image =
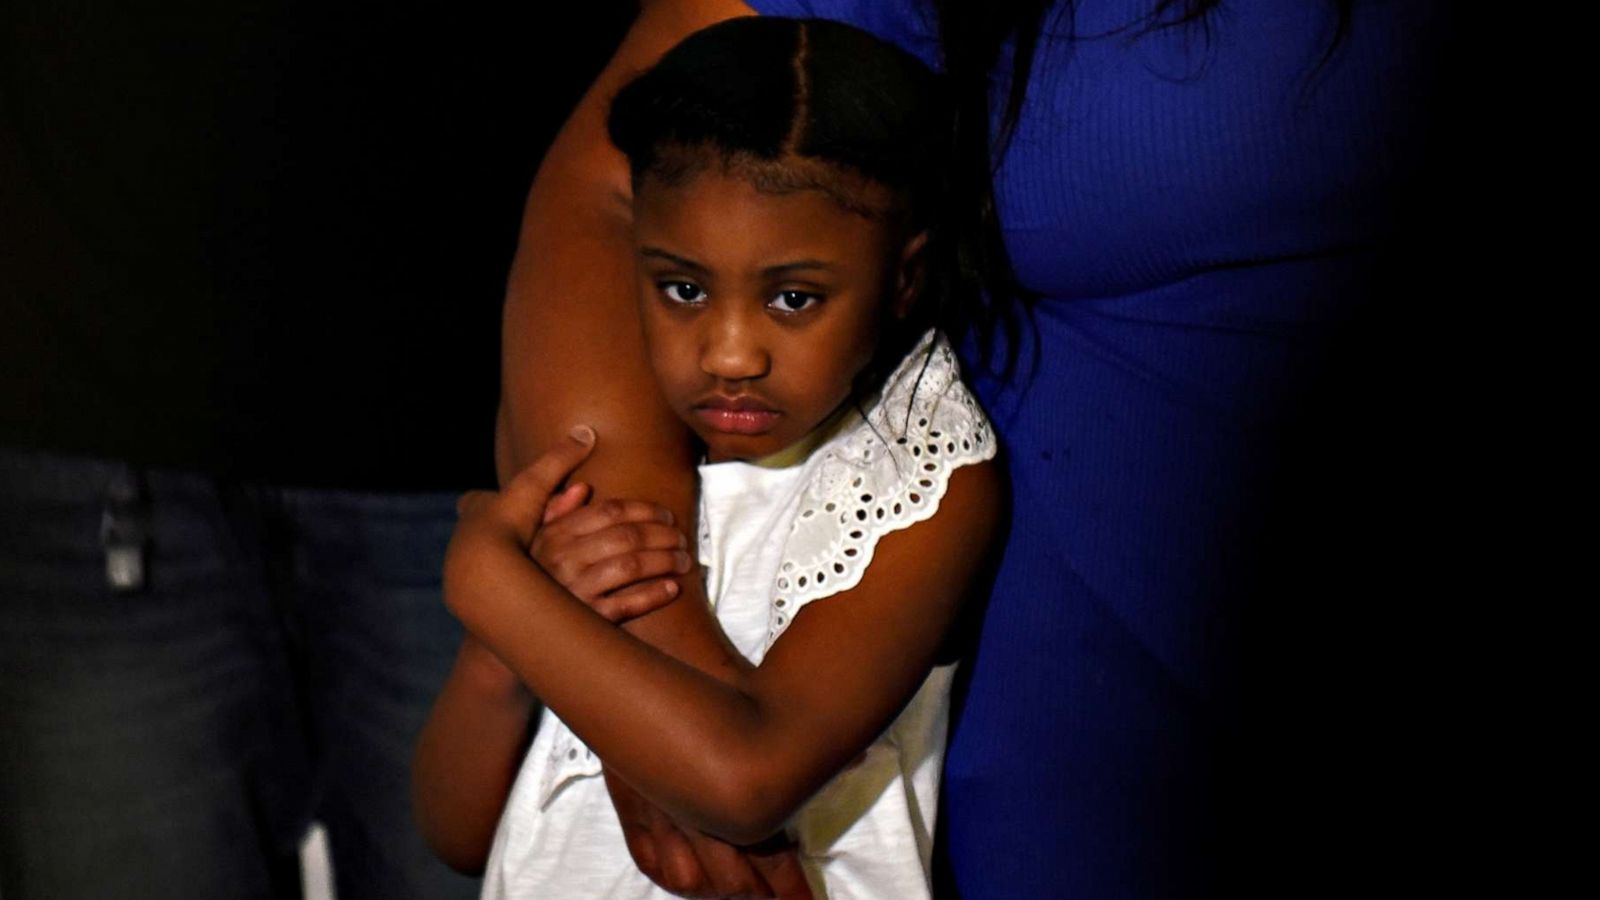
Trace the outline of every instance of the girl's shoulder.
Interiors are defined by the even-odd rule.
[[[798,609],[812,601],[856,587],[872,560],[880,539],[935,516],[957,470],[994,459],[997,449],[991,424],[975,397],[962,380],[957,356],[943,334],[930,329],[912,349],[873,397],[862,405],[849,425],[819,447],[808,461],[799,500],[772,589],[775,608],[788,614],[774,617],[774,640]]]

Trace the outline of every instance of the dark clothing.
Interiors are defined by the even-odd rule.
[[[313,818],[324,822],[340,898],[475,897],[476,882],[452,874],[424,848],[409,809],[409,764],[415,737],[461,637],[439,597],[441,566],[459,490],[491,484],[500,305],[527,188],[550,139],[621,38],[634,4],[602,1],[564,15],[545,4],[447,4],[401,0],[316,5],[277,0],[66,5],[46,0],[8,0],[0,6],[0,896],[27,898],[274,898],[299,896],[295,845]],[[142,590],[114,591],[107,527],[142,561]]]
[[[386,489],[427,489],[492,484],[491,439],[497,386],[499,310],[523,201],[547,142],[621,37],[633,4],[600,2],[563,17],[544,4],[441,4],[414,0],[308,5],[277,0],[112,4],[87,9],[43,0],[7,0],[0,19],[0,443],[183,466],[276,483]]]
[[[401,495],[236,485],[193,473],[0,450],[0,720],[0,896],[20,898],[207,900],[298,896],[297,842],[313,818],[325,823],[339,900],[476,897],[476,882],[449,871],[422,843],[409,808],[409,761],[416,737],[462,633],[438,597],[443,550],[455,521],[454,494]],[[131,481],[141,483],[143,498],[117,515],[141,518],[149,536],[145,590],[120,594],[107,586],[100,530],[118,490]]]
[[[1040,296],[1011,382],[967,366],[1005,449],[1013,496],[1007,546],[964,672],[967,690],[958,694],[944,780],[946,855],[955,890],[964,898],[1197,896],[1210,890],[1217,856],[1214,756],[1229,714],[1225,687],[1246,587],[1253,579],[1265,498],[1280,432],[1303,398],[1339,324],[1381,284],[1377,253],[1392,239],[1397,200],[1417,173],[1445,6],[1397,0],[1356,3],[1343,30],[1335,4],[1306,0],[1230,0],[1188,25],[1147,29],[1156,0],[1083,0],[1054,4],[1046,17],[1020,117],[995,177],[997,214],[1020,280]],[[932,3],[925,0],[755,0],[762,12],[835,18],[872,31],[937,65],[940,51]],[[999,121],[1006,78],[996,78],[991,108]],[[998,67],[1010,75],[1009,47]]]

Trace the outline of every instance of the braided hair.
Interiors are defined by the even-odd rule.
[[[921,291],[907,319],[887,325],[874,358],[857,385],[857,398],[876,386],[927,328],[960,322],[962,299],[954,292],[956,255],[948,245],[951,114],[944,79],[912,55],[859,29],[827,20],[745,16],[718,23],[691,35],[618,93],[611,105],[607,125],[611,141],[627,156],[635,186],[647,177],[676,185],[711,167],[745,179],[762,191],[818,190],[851,212],[888,222],[908,237],[926,231]]]

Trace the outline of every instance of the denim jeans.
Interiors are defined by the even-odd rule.
[[[292,489],[224,482],[198,473],[0,449],[0,896],[8,900],[47,898],[283,898],[299,896],[296,845],[312,818],[326,824],[339,899],[476,896],[476,882],[449,871],[424,847],[409,810],[409,762],[415,737],[450,664],[461,633],[439,597],[442,555],[454,522],[454,494],[392,494]],[[108,579],[108,538],[131,546],[137,557]]]

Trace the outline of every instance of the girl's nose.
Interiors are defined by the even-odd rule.
[[[723,381],[740,381],[759,378],[767,374],[770,368],[770,357],[758,334],[759,329],[744,317],[736,315],[724,315],[711,322],[705,339],[701,356],[701,368],[704,373]]]

